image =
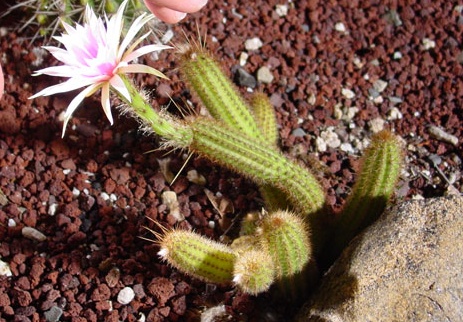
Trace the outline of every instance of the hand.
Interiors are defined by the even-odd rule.
[[[144,0],[145,4],[150,11],[157,17],[161,20],[167,23],[175,23],[181,20],[185,17],[187,13],[193,13],[198,11],[206,4],[208,0]]]

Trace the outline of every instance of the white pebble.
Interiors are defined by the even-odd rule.
[[[161,196],[162,202],[165,205],[169,208],[169,214],[173,216],[178,221],[182,221],[185,219],[184,215],[180,213],[180,206],[177,198],[177,194],[173,191],[164,191]]]
[[[191,182],[200,185],[204,185],[206,184],[206,180],[204,176],[198,173],[197,170],[194,169],[187,172],[187,180]]]
[[[327,146],[331,148],[338,148],[341,144],[341,142],[337,133],[334,132],[332,127],[329,127],[328,129],[320,133],[320,137],[324,140]]]
[[[245,52],[243,52],[240,54],[239,61],[240,66],[244,66],[246,63],[249,56],[249,54]]]
[[[389,83],[381,79],[379,79],[375,81],[373,85],[374,89],[378,91],[380,93],[385,90]]]
[[[351,144],[349,143],[342,143],[340,147],[341,150],[345,152],[353,154],[354,152],[354,150]]]
[[[47,238],[43,233],[36,229],[31,227],[23,227],[22,230],[22,235],[27,238],[33,240],[40,241],[38,242],[45,241]]]
[[[257,80],[261,83],[268,84],[272,82],[274,78],[274,77],[269,68],[265,66],[263,66],[259,68],[257,72]]]
[[[8,227],[16,227],[17,224],[16,223],[14,220],[15,219],[9,218],[8,221]]]
[[[342,88],[341,92],[343,96],[347,98],[347,99],[351,99],[355,97],[355,93],[351,90],[346,88]]]
[[[340,32],[344,32],[346,31],[346,27],[345,26],[342,22],[339,22],[335,24],[335,30]]]
[[[58,206],[58,204],[57,203],[53,203],[49,205],[48,211],[48,215],[53,216],[54,216],[57,210]]]
[[[119,293],[117,299],[118,303],[125,305],[129,304],[134,298],[135,296],[135,294],[132,288],[128,287],[124,287]]]
[[[459,141],[457,137],[446,132],[441,128],[436,126],[430,126],[428,130],[431,135],[435,138],[442,141],[447,142],[455,146],[457,146]]]
[[[401,119],[403,118],[403,114],[401,112],[397,107],[392,107],[388,114],[388,120],[396,120]]]
[[[74,187],[72,191],[72,193],[74,197],[78,197],[80,195],[80,191],[76,188]]]
[[[424,38],[422,41],[423,48],[424,50],[428,50],[434,48],[436,45],[435,41],[429,38]]]
[[[0,276],[5,276],[9,277],[12,276],[12,273],[10,269],[9,264],[0,260]]]
[[[384,128],[385,120],[382,120],[384,119],[377,117],[379,118],[371,119],[373,120],[369,121],[370,129],[371,129],[373,133],[377,133],[383,130]]]
[[[246,50],[251,51],[257,50],[263,46],[263,42],[257,37],[253,37],[255,38],[247,39],[245,42],[245,46]]]
[[[278,16],[282,17],[287,15],[288,11],[288,7],[289,6],[285,5],[278,4],[277,6],[276,4],[275,12],[276,12]]]
[[[317,137],[315,143],[316,147],[318,152],[326,152],[327,148],[327,145],[324,139],[320,137]]]

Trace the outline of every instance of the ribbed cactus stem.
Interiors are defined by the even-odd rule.
[[[260,130],[265,141],[273,146],[277,146],[279,136],[278,131],[275,111],[268,97],[265,93],[257,92],[252,95],[250,105],[254,116]]]
[[[175,119],[168,114],[154,110],[152,106],[148,104],[146,98],[137,90],[132,82],[126,77],[121,75],[126,87],[129,91],[131,98],[131,102],[127,101],[123,95],[118,95],[120,99],[126,103],[128,107],[123,107],[123,112],[132,115],[144,125],[145,130],[154,132],[167,140],[167,145],[177,147],[184,148],[188,147],[192,139],[192,131],[180,121]],[[165,77],[162,73],[159,77]]]
[[[196,118],[188,123],[193,133],[193,138],[190,148],[194,151],[255,180],[260,183],[270,184],[279,188],[287,193],[295,208],[305,215],[318,213],[324,208],[325,197],[321,186],[309,170],[296,163],[289,160],[281,153],[273,149],[270,149],[259,140],[244,136],[238,131],[216,121],[206,118]]]
[[[270,214],[264,218],[260,227],[260,233],[259,238],[263,249],[267,251],[272,258],[275,268],[276,277],[279,278],[289,277],[301,272],[310,259],[312,254],[312,250],[309,240],[309,234],[307,226],[299,216],[287,211],[279,211]]]
[[[164,233],[159,243],[161,248],[158,254],[161,258],[180,271],[186,274],[197,278],[204,281],[221,284],[224,283],[231,283],[233,278],[233,273],[236,256],[230,248],[223,244],[214,241],[190,231],[178,230],[172,230]]]
[[[402,145],[397,137],[389,131],[385,130],[374,135],[370,145],[365,151],[361,161],[360,171],[356,182],[336,225],[335,242],[334,247],[339,252],[344,248],[351,238],[353,238],[358,232],[376,219],[384,210],[394,190],[395,186],[400,174],[404,156]]]
[[[271,256],[263,249],[254,249],[242,253],[237,258],[234,269],[233,278],[233,282],[243,291],[249,294],[254,295],[267,291],[270,287],[274,280],[275,271]]]
[[[245,134],[255,138],[261,137],[261,133],[249,107],[236,88],[222,70],[220,66],[212,56],[199,44],[192,44],[181,54],[181,62],[180,69],[186,81],[200,99],[213,118],[223,122],[231,127],[239,130]]]

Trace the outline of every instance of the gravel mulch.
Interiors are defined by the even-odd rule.
[[[289,321],[293,307],[273,302],[270,294],[253,297],[242,294],[231,286],[208,285],[181,274],[160,261],[157,256],[158,246],[138,237],[154,238],[143,226],[156,228],[149,218],[169,227],[175,225],[193,229],[214,239],[226,240],[230,223],[248,212],[263,207],[255,185],[240,176],[194,156],[182,168],[188,156],[184,151],[160,152],[158,140],[139,132],[134,121],[117,113],[115,125],[110,126],[100,108],[97,98],[89,98],[72,119],[65,137],[61,139],[62,113],[74,94],[28,100],[29,96],[56,81],[46,77],[31,77],[31,72],[54,62],[40,47],[42,40],[30,41],[33,30],[15,31],[16,15],[0,19],[0,53],[6,79],[5,94],[0,104],[0,267],[0,315],[0,321],[196,321],[208,307],[211,315],[223,313],[225,321]],[[354,182],[358,158],[373,132],[389,127],[404,139],[407,149],[407,161],[396,196],[397,200],[437,196],[461,190],[463,79],[463,8],[455,1],[256,1],[247,3],[210,0],[206,8],[179,25],[159,27],[173,32],[173,41],[178,44],[185,40],[183,32],[194,38],[199,30],[204,34],[207,46],[222,62],[225,70],[238,82],[243,93],[260,90],[268,94],[277,112],[282,151],[315,168],[327,191],[333,209],[339,209]],[[150,64],[162,70],[171,78],[169,82],[140,77],[136,80],[151,91],[155,106],[168,105],[169,112],[179,112],[169,98],[184,106],[190,101],[199,113],[200,108],[179,79],[175,53],[163,52],[158,59],[148,58]],[[161,197],[167,191],[174,191],[179,205],[173,206]],[[177,206],[186,219],[179,224],[174,210]],[[165,179],[181,171],[171,186]],[[205,177],[205,184],[195,178],[195,174]]]

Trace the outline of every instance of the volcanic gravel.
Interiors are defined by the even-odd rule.
[[[0,53],[6,79],[5,90],[0,107],[0,321],[197,321],[205,308],[212,316],[216,310],[228,321],[285,321],[295,309],[286,303],[273,303],[270,294],[253,297],[241,293],[231,286],[209,285],[183,275],[159,260],[157,244],[140,238],[156,239],[144,226],[159,231],[152,219],[167,227],[178,226],[196,231],[217,240],[227,240],[228,223],[250,211],[262,209],[262,201],[253,183],[208,161],[194,156],[189,160],[187,151],[160,152],[158,139],[138,131],[136,122],[116,112],[115,124],[110,126],[101,110],[97,96],[87,99],[72,118],[65,137],[61,138],[62,114],[75,93],[28,100],[29,96],[58,80],[45,77],[30,77],[32,71],[57,63],[39,47],[45,43],[40,37],[31,43],[32,27],[17,33],[18,15],[0,19]],[[407,159],[395,200],[438,196],[461,191],[463,72],[463,7],[456,1],[355,1],[253,1],[247,2],[211,0],[203,10],[175,26],[158,25],[162,32],[172,31],[175,45],[198,37],[198,30],[208,49],[217,56],[227,73],[239,83],[241,92],[262,91],[267,93],[276,109],[283,152],[313,167],[326,189],[329,201],[335,211],[342,205],[354,181],[359,157],[373,133],[385,128],[393,130],[405,140]],[[168,74],[170,81],[137,76],[136,81],[150,93],[154,107],[166,106],[169,112],[180,114],[174,103],[201,111],[201,107],[179,79],[177,54],[165,51],[158,57],[147,57],[146,62]],[[185,218],[181,223],[161,197],[164,191],[175,191],[180,212]],[[191,179],[191,170],[203,176],[206,182]],[[172,186],[166,180],[181,171]]]

